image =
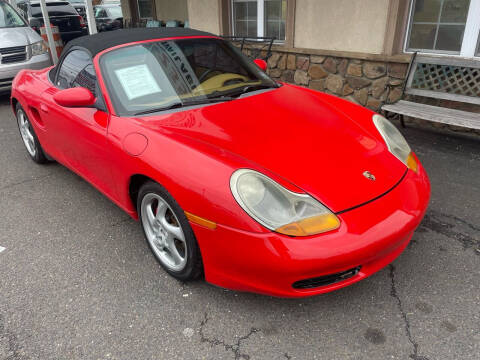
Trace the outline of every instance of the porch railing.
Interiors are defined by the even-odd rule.
[[[242,51],[246,55],[253,59],[262,59],[266,61],[272,55],[271,50],[273,44],[276,39],[275,37],[253,37],[231,36],[223,36],[223,38],[230,41]]]
[[[153,27],[151,28],[160,27],[189,27],[188,21],[183,22],[178,20],[164,20],[166,21],[159,20],[145,19],[141,19],[136,21],[132,19],[124,19],[123,26],[125,28],[138,28]]]

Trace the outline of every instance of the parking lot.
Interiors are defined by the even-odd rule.
[[[78,176],[55,162],[42,167],[30,161],[21,141],[7,97],[0,97],[0,359],[377,359],[478,359],[480,345],[480,138],[414,126],[402,130],[428,171],[432,185],[432,196],[429,211],[406,251],[392,264],[366,280],[336,292],[307,299],[282,299],[225,290],[200,281],[183,284],[166,275],[150,252],[138,224]]]

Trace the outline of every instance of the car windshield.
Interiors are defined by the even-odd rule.
[[[166,40],[133,45],[110,51],[101,57],[100,62],[103,75],[117,115],[134,115],[159,111],[171,108],[232,99],[246,92],[261,89],[278,87],[278,85],[237,49],[225,40],[209,38]]]
[[[24,27],[27,25],[26,24],[22,17],[15,12],[10,6],[10,5],[4,2],[0,2],[0,28],[5,28]]]
[[[107,9],[111,18],[119,18],[123,17],[121,7],[119,6],[110,6],[112,7],[107,7]]]

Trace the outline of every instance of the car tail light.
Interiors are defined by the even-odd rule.
[[[84,17],[78,16],[80,23],[80,27],[84,28],[85,26],[86,28],[86,24],[83,18]]]

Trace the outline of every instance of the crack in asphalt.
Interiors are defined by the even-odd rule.
[[[403,305],[396,288],[395,277],[395,266],[391,264],[389,266],[389,276],[391,280],[391,290],[390,295],[396,299],[398,308],[401,315],[404,321],[406,334],[409,341],[413,347],[413,353],[409,355],[411,359],[416,360],[430,360],[426,357],[418,355],[418,343],[414,341],[411,331],[411,327],[406,313],[403,307]]]
[[[449,238],[454,239],[460,242],[465,250],[475,247],[477,250],[480,246],[480,235],[474,235],[467,233],[470,231],[480,234],[480,228],[456,216],[442,213],[437,211],[429,211],[424,218],[421,226],[439,234],[443,235]],[[476,252],[478,255],[478,250]]]
[[[3,360],[25,360],[28,358],[21,353],[21,347],[18,342],[17,337],[13,334],[5,329],[4,320],[3,316],[0,314],[0,346],[5,343],[7,346],[4,350],[7,357]],[[2,351],[0,348],[0,356]]]
[[[250,355],[241,352],[241,348],[242,342],[250,338],[254,334],[262,330],[252,327],[247,335],[242,336],[238,338],[237,342],[234,344],[229,344],[220,339],[207,337],[204,333],[204,329],[210,319],[208,317],[208,313],[204,313],[204,318],[201,322],[199,329],[200,339],[202,343],[206,342],[212,346],[216,346],[220,345],[224,347],[226,351],[232,351],[235,360],[241,359],[250,360]]]
[[[20,185],[30,182],[31,182],[44,179],[49,177],[53,175],[51,174],[47,174],[47,175],[34,178],[27,179],[14,183],[8,184],[2,187],[0,187],[0,191],[14,187]]]

